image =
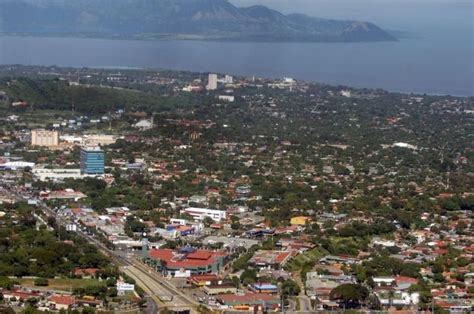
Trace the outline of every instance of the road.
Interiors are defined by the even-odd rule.
[[[311,301],[308,296],[302,294],[297,297],[300,305],[300,311],[297,312],[301,313],[312,313],[313,311],[311,303]]]
[[[147,293],[149,297],[156,304],[150,308],[167,308],[179,311],[188,311],[191,313],[198,313],[195,309],[199,304],[197,301],[185,295],[163,277],[150,268],[139,261],[133,259],[129,260],[118,253],[108,248],[101,242],[89,235],[79,230],[76,233],[95,245],[101,252],[110,257],[113,262],[126,274],[136,281],[137,284]],[[59,216],[43,202],[39,202],[37,206],[43,213],[46,217],[50,216],[56,218],[56,223],[64,228],[69,223],[63,217]],[[27,201],[28,197],[22,195],[12,190],[7,186],[2,186],[20,200]],[[164,301],[159,298],[164,295],[173,296],[172,301]]]
[[[145,275],[143,271],[136,267],[132,266],[125,266],[121,268],[124,273],[133,278],[136,278],[136,281],[139,286],[144,287],[149,291],[150,295],[154,300],[158,304],[162,304],[168,308],[168,309],[183,310],[189,309],[189,303],[186,299],[179,295],[170,294],[170,290],[164,289],[162,285],[158,284],[156,280],[149,279],[151,278]],[[164,302],[158,296],[171,296],[173,300]]]

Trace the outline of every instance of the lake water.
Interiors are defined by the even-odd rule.
[[[474,0],[290,0],[232,0],[236,5],[243,6],[261,3],[286,13],[303,12],[313,16],[341,19],[354,19],[372,21],[384,29],[399,31],[406,35],[397,42],[363,43],[248,43],[181,41],[159,41],[153,42],[118,40],[16,37],[0,37],[0,64],[21,64],[98,67],[135,67],[186,70],[204,72],[208,71],[252,76],[277,77],[287,76],[306,80],[360,87],[382,88],[392,91],[461,95],[474,95]]]
[[[353,43],[252,43],[185,41],[146,41],[64,38],[14,37],[0,37],[0,64],[51,65],[81,67],[131,67],[184,70],[204,72],[215,72],[241,75],[271,77],[289,77],[332,84],[337,84],[360,87],[382,88],[393,91],[439,94],[464,95],[474,95],[474,45],[472,37],[463,38],[446,36],[442,39],[431,37],[404,38],[397,42]]]

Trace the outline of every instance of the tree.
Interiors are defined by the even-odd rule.
[[[420,291],[420,301],[419,305],[422,310],[425,310],[430,308],[432,301],[432,295],[430,291]]]
[[[213,219],[207,216],[203,219],[202,223],[203,221],[204,226],[209,227],[214,223]]]
[[[36,278],[34,281],[34,285],[37,286],[48,286],[49,283],[47,278]]]
[[[375,294],[371,294],[368,298],[367,301],[367,305],[370,310],[378,310],[376,311],[382,310],[382,305],[379,299]]]
[[[251,258],[253,256],[253,252],[249,252],[249,253],[244,254],[237,259],[233,262],[232,267],[234,271],[243,270],[248,268],[248,262]]]
[[[240,286],[240,281],[239,277],[235,276],[234,275],[231,279],[232,284],[236,287],[239,288]]]
[[[20,313],[25,314],[38,314],[42,313],[42,312],[31,306],[29,306]]]
[[[361,303],[365,302],[369,294],[367,288],[359,284],[343,284],[333,289],[330,293],[330,299],[339,302],[343,304],[345,308],[356,308],[360,307]]]
[[[471,262],[471,260],[469,258],[465,257],[459,257],[456,262],[458,267],[464,267],[470,264]]]
[[[458,222],[455,229],[458,234],[463,234],[465,229],[466,229],[467,225],[465,221],[462,220]]]
[[[47,219],[47,223],[50,227],[55,228],[57,225],[56,218],[53,216],[48,216]]]
[[[357,281],[360,283],[364,283],[367,278],[365,270],[363,266],[356,264],[354,267],[355,272]]]
[[[441,273],[434,273],[433,278],[435,282],[441,282],[439,283],[445,282],[445,278],[443,274]]]
[[[281,287],[282,291],[283,294],[287,296],[294,296],[298,295],[301,291],[301,290],[298,284],[294,281],[290,279],[288,279],[284,281]]]
[[[7,277],[0,277],[0,287],[8,290],[12,289],[15,284],[19,284],[18,282],[14,281],[11,279]]]
[[[87,307],[83,308],[81,313],[84,314],[94,314],[96,312],[94,308],[90,307]]]
[[[232,222],[231,225],[232,230],[239,230],[241,226],[240,222],[236,221],[234,222]]]
[[[112,287],[116,285],[117,280],[114,278],[109,278],[106,280],[106,284],[108,287]]]
[[[395,292],[392,290],[391,289],[388,293],[389,301],[389,308],[391,308],[393,304],[393,300],[395,296]]]
[[[118,292],[116,288],[114,287],[110,288],[107,291],[107,296],[110,297],[116,297],[118,294]]]
[[[256,282],[257,278],[257,273],[255,270],[251,269],[247,269],[241,274],[240,279],[244,285],[248,285]]]
[[[193,221],[194,219],[195,218],[188,213],[181,213],[179,218],[182,219],[190,221]]]
[[[124,228],[126,233],[129,235],[130,235],[136,232],[143,233],[146,229],[146,225],[138,220],[133,216],[128,216],[126,220]]]

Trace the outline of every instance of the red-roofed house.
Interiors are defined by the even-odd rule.
[[[42,297],[40,296],[42,295],[38,292],[27,291],[21,290],[2,290],[1,293],[2,293],[5,300],[10,300],[14,298],[18,300],[20,299],[25,301],[30,299]]]
[[[396,280],[397,285],[399,285],[403,283],[416,284],[418,283],[418,279],[410,277],[405,276],[401,276],[399,275],[395,277],[395,282]]]
[[[192,275],[188,280],[189,283],[194,285],[195,286],[201,286],[218,285],[222,284],[223,280],[222,277],[218,276],[214,274],[205,274],[203,275]]]
[[[48,300],[51,306],[52,305],[55,309],[59,310],[63,310],[61,309],[67,310],[73,305],[77,302],[74,296],[66,295],[51,295]]]
[[[82,277],[84,278],[88,277],[93,278],[91,277],[96,277],[97,273],[99,269],[95,268],[87,268],[83,269],[79,268],[76,268],[74,271],[74,275],[78,277]]]

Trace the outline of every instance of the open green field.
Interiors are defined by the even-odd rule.
[[[106,284],[96,279],[71,279],[66,278],[62,279],[48,279],[49,284],[47,288],[55,290],[59,290],[68,291],[78,288],[83,288],[93,286],[100,286]],[[23,287],[39,288],[34,285],[34,279],[28,278],[17,279]]]
[[[286,268],[290,271],[299,271],[306,264],[312,262],[316,262],[327,254],[328,253],[323,251],[325,250],[319,248],[315,248],[304,253],[298,255],[292,259],[286,264]]]

